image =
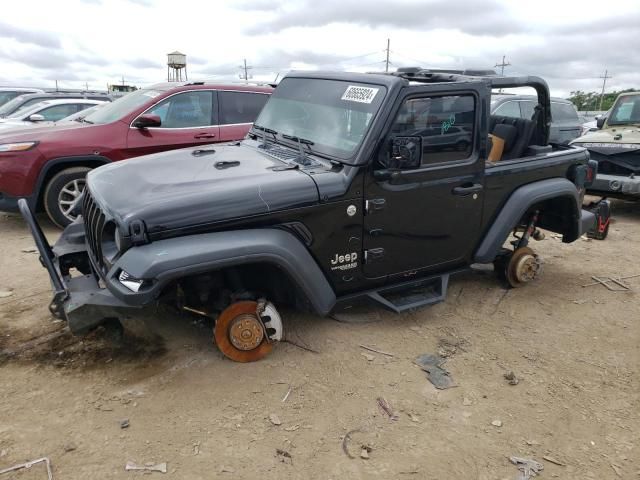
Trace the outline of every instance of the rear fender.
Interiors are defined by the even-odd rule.
[[[474,261],[478,263],[488,263],[493,261],[511,232],[518,224],[527,211],[532,207],[546,201],[551,201],[562,207],[562,228],[563,242],[569,243],[577,239],[582,233],[581,202],[578,190],[572,182],[564,178],[555,178],[534,182],[520,187],[514,191],[496,217],[491,227],[483,239],[474,256]]]

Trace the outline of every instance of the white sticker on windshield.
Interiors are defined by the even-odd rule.
[[[352,101],[362,103],[370,104],[375,97],[379,89],[370,87],[354,86],[350,85],[346,90],[340,100]]]

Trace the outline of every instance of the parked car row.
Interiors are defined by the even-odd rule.
[[[56,92],[48,93],[31,93],[18,95],[0,106],[0,118],[5,118],[11,116],[19,110],[24,108],[46,100],[63,99],[84,99],[102,101],[113,101],[112,97],[108,94],[88,92],[78,93],[60,93]]]
[[[53,222],[63,228],[76,218],[73,208],[84,188],[86,175],[89,170],[104,164],[137,156],[185,147],[243,139],[273,88],[245,85],[216,85],[200,83],[171,83],[161,84],[132,92],[85,115],[81,115],[74,121],[3,132],[0,124],[0,210],[16,211],[18,198],[27,198],[32,209],[44,209]],[[0,112],[16,112],[18,103],[23,106],[33,104],[35,99],[41,100],[43,94],[30,94],[15,98],[0,108]],[[42,114],[23,108],[21,112],[30,116]],[[28,117],[18,120],[33,123]],[[105,97],[99,97],[91,101],[97,102]]]
[[[91,107],[107,103],[99,100],[75,99],[52,99],[33,104],[19,109],[8,117],[0,119],[0,133],[12,129],[20,129],[33,126],[41,126],[48,123],[53,123],[75,114],[79,113]]]

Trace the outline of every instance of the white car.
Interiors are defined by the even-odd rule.
[[[16,111],[9,117],[0,120],[0,132],[11,129],[17,129],[52,124],[64,118],[105,102],[97,100],[79,99],[50,99],[23,108]]]

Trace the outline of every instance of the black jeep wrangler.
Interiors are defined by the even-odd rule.
[[[24,200],[19,208],[31,229],[55,292],[50,308],[54,315],[66,319],[73,333],[85,333],[108,319],[122,317],[122,311],[166,302],[215,319],[214,339],[225,356],[241,362],[262,358],[283,335],[282,321],[275,305],[289,304],[324,316],[367,299],[398,312],[441,301],[445,297],[449,276],[476,263],[491,264],[515,288],[536,278],[542,262],[527,244],[543,236],[539,228],[559,233],[565,243],[573,242],[594,225],[594,215],[582,208],[583,193],[594,177],[596,166],[584,148],[548,144],[551,101],[546,83],[537,77],[476,77],[426,71],[395,74],[291,73],[282,80],[244,141],[168,152],[104,166],[88,173],[81,218],[66,229],[52,250]],[[538,93],[538,104],[531,120],[489,115],[491,89],[532,86]]]

